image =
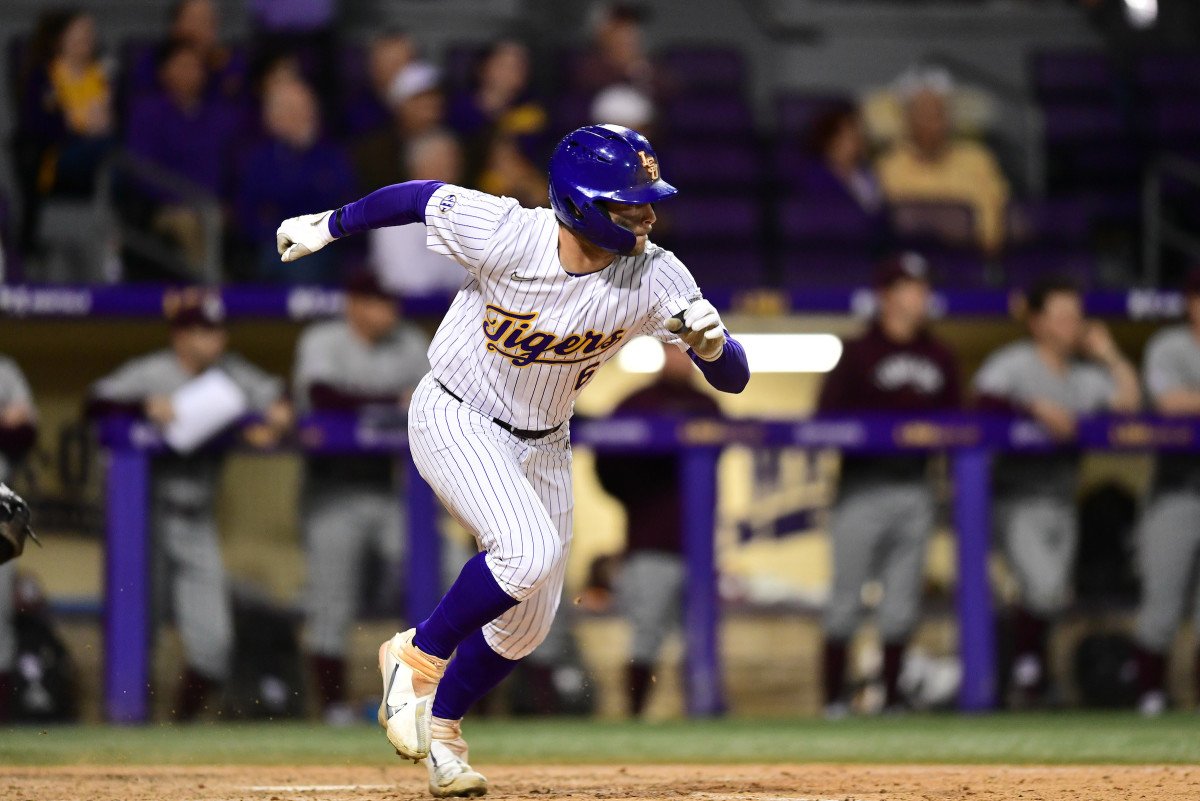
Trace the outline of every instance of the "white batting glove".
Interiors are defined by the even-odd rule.
[[[290,262],[318,251],[335,239],[329,232],[328,220],[334,211],[327,211],[319,213],[304,215],[284,220],[277,229],[277,250],[283,262]]]
[[[665,323],[666,329],[678,335],[704,361],[713,361],[720,357],[723,351],[725,340],[724,327],[718,312],[710,302],[702,298],[692,303],[682,312],[668,319]]]

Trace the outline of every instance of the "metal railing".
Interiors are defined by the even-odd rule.
[[[106,161],[98,177],[94,199],[95,210],[105,230],[118,235],[123,246],[168,273],[188,281],[215,285],[221,281],[222,221],[220,202],[211,192],[180,174],[125,150],[116,150]],[[180,204],[195,212],[200,227],[203,255],[198,263],[191,259],[181,249],[172,247],[156,236],[123,220],[118,210],[114,191],[132,185],[177,197]]]
[[[1150,286],[1158,286],[1161,278],[1163,249],[1169,247],[1184,253],[1193,261],[1200,261],[1200,236],[1185,230],[1177,225],[1165,215],[1164,190],[1167,180],[1173,180],[1200,189],[1200,164],[1174,155],[1159,157],[1146,172],[1143,184],[1143,254],[1142,267],[1144,280]]]

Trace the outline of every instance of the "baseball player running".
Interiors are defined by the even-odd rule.
[[[644,333],[686,350],[715,389],[739,393],[750,378],[744,351],[727,333],[715,308],[705,300],[689,272],[674,255],[647,241],[656,216],[651,204],[677,193],[662,177],[655,151],[643,135],[618,125],[597,125],[576,129],[558,144],[549,164],[550,209],[524,209],[514,200],[434,181],[414,181],[386,187],[340,209],[285,220],[277,230],[278,250],[285,262],[316,252],[338,238],[384,226],[424,222],[428,248],[452,258],[468,270],[468,278],[437,331],[429,351],[431,369],[414,392],[409,411],[410,444],[416,466],[451,513],[474,533],[483,551],[470,560],[429,618],[381,645],[379,655],[384,694],[378,717],[398,755],[425,762],[435,797],[485,794],[487,780],[470,766],[460,723],[465,712],[541,642],[558,606],[572,530],[573,505],[568,421],[577,395],[627,340]]]

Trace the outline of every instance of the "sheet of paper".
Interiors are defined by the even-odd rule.
[[[182,454],[189,454],[246,413],[249,407],[246,393],[220,368],[212,368],[181,387],[171,397],[175,417],[164,431],[164,439],[173,450]]]

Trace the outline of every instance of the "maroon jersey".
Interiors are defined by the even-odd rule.
[[[909,343],[897,343],[887,337],[877,322],[864,335],[846,343],[841,359],[827,377],[820,396],[818,410],[823,414],[878,413],[923,413],[961,409],[961,394],[956,360],[948,348],[925,330]],[[841,487],[874,481],[909,481],[923,478],[926,469],[927,456],[882,456],[848,455],[843,458]]]
[[[645,550],[680,553],[682,544],[678,458],[672,455],[632,456],[614,454],[596,456],[596,470],[603,488],[623,505],[627,513],[627,551]],[[713,398],[685,382],[660,379],[631,395],[619,404],[614,414],[641,414],[698,417],[720,417],[720,407]]]

